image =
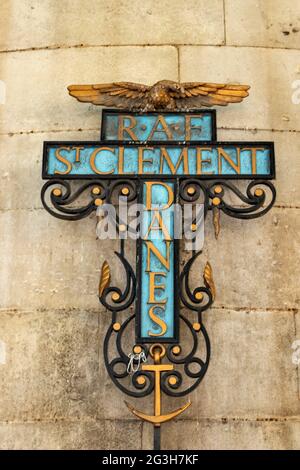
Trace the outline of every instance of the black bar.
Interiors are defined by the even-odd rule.
[[[75,467],[81,466],[86,469],[89,464],[94,464],[96,469],[109,468],[109,464],[113,464],[116,469],[119,465],[123,468],[141,468],[145,469],[145,463],[150,468],[156,465],[165,464],[169,464],[173,466],[183,466],[188,465],[193,468],[202,468],[206,463],[210,464],[211,462],[220,464],[220,468],[224,467],[224,464],[228,463],[232,469],[232,464],[237,463],[236,468],[240,469],[245,465],[245,461],[250,465],[257,462],[261,465],[273,463],[277,465],[286,467],[291,464],[296,464],[297,469],[299,465],[299,453],[290,450],[284,451],[275,450],[271,451],[259,450],[251,451],[251,448],[243,451],[237,450],[176,450],[163,450],[159,451],[147,450],[145,451],[135,450],[28,450],[0,451],[0,464],[11,463],[19,464],[19,468],[26,468],[26,464],[35,464],[39,470],[41,464],[53,465],[65,463],[70,465],[74,463]],[[129,463],[129,457],[131,461],[135,463]],[[30,469],[35,468],[31,465]]]
[[[158,426],[154,426],[153,431],[153,436],[154,440],[153,445],[153,450],[157,450],[156,451],[161,449],[161,427],[160,425]]]

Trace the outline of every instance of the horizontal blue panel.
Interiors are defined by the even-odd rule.
[[[152,341],[157,340],[163,341],[174,337],[174,237],[174,183],[150,182],[145,181],[143,185],[143,203],[146,208],[150,201],[152,208],[160,209],[161,219],[158,220],[155,215],[155,211],[143,211],[143,215],[141,227],[142,238],[141,267],[141,304],[138,312],[140,325],[140,335],[144,340],[148,339]],[[157,229],[162,225],[165,231]],[[145,199],[148,192],[148,201]]]
[[[162,113],[146,113],[142,114],[136,113],[127,113],[115,112],[103,110],[102,119],[101,137],[103,140],[120,141],[139,141],[143,142],[148,141],[208,141],[215,140],[215,111],[208,111],[189,113],[185,112],[177,113],[166,112]]]
[[[107,178],[130,175],[141,175],[145,177],[159,175],[169,176],[174,175],[196,175],[203,178],[221,176],[230,178],[247,176],[256,177],[274,177],[274,155],[273,144],[268,142],[248,143],[239,142],[210,144],[189,145],[179,144],[155,144],[151,145],[102,143],[76,143],[72,142],[58,143],[45,142],[43,178],[54,177],[71,178],[82,177],[103,177]]]

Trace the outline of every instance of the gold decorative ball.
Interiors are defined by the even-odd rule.
[[[168,381],[170,385],[175,385],[177,382],[177,378],[174,376],[170,376],[168,380]]]
[[[122,187],[121,193],[122,195],[127,196],[129,193],[129,188],[128,187],[124,187],[123,189]]]
[[[196,322],[194,323],[193,324],[193,329],[198,332],[199,330],[200,332],[201,327],[200,323]]]
[[[195,294],[195,298],[200,301],[203,300],[203,296],[202,292],[198,292]]]
[[[181,352],[181,347],[178,345],[174,346],[172,349],[172,353],[175,355],[179,355]]]
[[[92,193],[95,195],[97,195],[101,194],[101,188],[99,187],[95,187],[92,189]]]
[[[114,331],[119,331],[121,327],[121,324],[117,322],[113,324],[113,327]]]
[[[196,189],[192,186],[187,189],[187,193],[191,196],[195,194],[196,193]]]
[[[223,190],[221,186],[216,186],[214,189],[214,193],[217,194],[223,193],[222,192]]]
[[[221,203],[221,199],[218,197],[214,197],[212,200],[212,204],[215,206],[217,206]]]
[[[261,188],[257,188],[255,191],[255,196],[260,197],[264,194],[264,192]]]
[[[133,349],[133,352],[136,354],[140,354],[142,351],[142,347],[139,345],[135,345]]]
[[[140,385],[144,385],[146,381],[145,377],[144,376],[141,376],[137,377],[137,383]]]
[[[120,294],[118,292],[114,292],[111,297],[114,302],[115,300],[115,302],[119,300],[120,298]]]

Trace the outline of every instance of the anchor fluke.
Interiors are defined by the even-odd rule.
[[[125,403],[129,410],[136,416],[143,420],[151,423],[155,425],[159,425],[160,424],[168,421],[176,417],[186,410],[191,404],[191,401],[190,401],[181,407],[167,414],[158,416],[150,415],[144,413],[140,411],[135,409],[132,405],[125,401]]]

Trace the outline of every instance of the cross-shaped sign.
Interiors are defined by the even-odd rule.
[[[107,260],[102,267],[99,291],[100,300],[112,313],[112,322],[104,342],[104,356],[107,369],[112,379],[121,390],[133,397],[149,395],[155,389],[155,415],[149,416],[130,407],[135,415],[151,422],[158,428],[161,422],[183,411],[188,405],[168,415],[160,415],[160,392],[179,397],[191,392],[201,381],[207,369],[210,353],[209,339],[202,321],[202,312],[210,306],[215,296],[211,265],[207,262],[203,276],[205,285],[191,291],[189,284],[190,267],[200,252],[194,251],[180,274],[179,265],[179,243],[176,230],[179,223],[177,204],[202,202],[205,216],[208,210],[212,210],[216,233],[218,235],[220,210],[229,216],[248,219],[265,214],[274,204],[275,190],[270,180],[275,178],[274,147],[272,142],[216,142],[216,111],[156,112],[141,113],[105,110],[102,116],[101,140],[94,142],[44,142],[43,178],[49,180],[42,189],[42,200],[45,207],[52,215],[68,220],[77,220],[102,207],[104,202],[111,203],[115,191],[129,202],[136,201],[142,205],[137,244],[137,270],[131,266],[125,256],[124,246],[125,240],[124,234],[129,228],[117,217],[116,221],[120,235],[120,250],[117,254],[126,271],[126,285],[124,290],[110,286],[111,270]],[[154,365],[145,365],[130,376],[128,352],[123,351],[122,336],[134,317],[136,322],[135,342],[132,346],[133,364],[139,364],[141,352],[154,361]],[[188,353],[182,352],[179,327],[180,319],[190,332],[192,347]],[[206,349],[206,359],[197,358],[197,333],[201,333]],[[126,309],[135,302],[135,314],[123,322],[117,319],[118,313]],[[244,194],[228,180],[251,180]],[[180,314],[180,302],[197,316],[193,322]],[[91,199],[81,207],[71,205],[89,189]],[[69,180],[87,180],[73,193]],[[110,340],[116,335],[116,356],[110,358]],[[238,205],[231,205],[226,198],[228,191],[240,200]],[[193,219],[189,226],[192,232],[197,230],[197,221]],[[185,376],[190,380],[184,390],[180,389]],[[160,364],[164,356],[172,365]],[[129,378],[131,383],[123,385],[122,380]],[[156,429],[155,446],[159,446]],[[267,190],[272,196],[267,200]],[[197,366],[197,371],[192,370],[192,365]],[[50,188],[50,200],[46,197]],[[176,370],[181,366],[183,371]]]

